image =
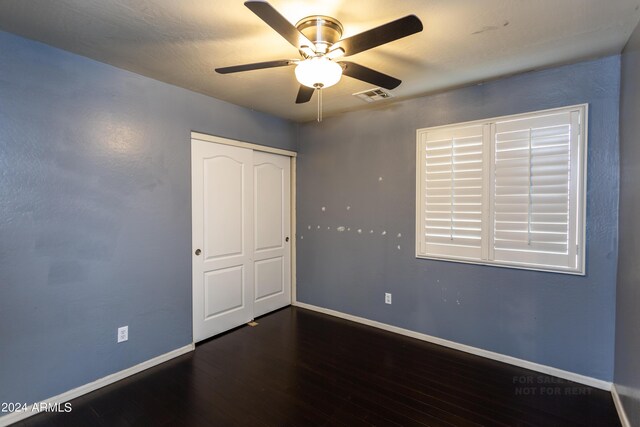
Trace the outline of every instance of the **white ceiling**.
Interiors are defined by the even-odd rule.
[[[304,105],[294,104],[297,88],[293,66],[228,75],[215,74],[213,68],[267,60],[298,58],[296,50],[237,0],[1,0],[0,5],[0,29],[33,39],[156,79],[237,104],[297,121],[307,121],[316,117],[315,99]],[[308,15],[321,14],[335,17],[344,25],[346,37],[408,14],[416,14],[426,27],[423,32],[372,50],[352,56],[350,60],[402,79],[404,83],[392,92],[397,98],[406,98],[519,72],[620,52],[640,18],[640,0],[277,0],[270,3],[293,23]],[[344,76],[340,83],[324,92],[324,116],[369,106],[350,94],[372,86]]]

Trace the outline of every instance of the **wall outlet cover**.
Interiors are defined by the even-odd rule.
[[[390,293],[385,293],[385,304],[392,304],[392,294]]]
[[[128,340],[128,326],[118,327],[117,338],[117,342],[120,343]]]

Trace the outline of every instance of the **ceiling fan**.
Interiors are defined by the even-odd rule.
[[[341,39],[343,31],[342,24],[335,18],[319,15],[310,16],[302,19],[294,26],[265,0],[249,0],[243,4],[291,44],[300,51],[301,59],[288,59],[217,68],[216,72],[224,74],[296,65],[295,75],[301,85],[296,100],[297,104],[309,102],[317,89],[319,93],[318,121],[321,121],[321,90],[334,85],[339,82],[343,74],[387,89],[393,89],[401,85],[401,80],[353,62],[338,60],[343,57],[350,56],[416,33],[424,30],[421,21],[414,15],[410,15],[347,38]]]

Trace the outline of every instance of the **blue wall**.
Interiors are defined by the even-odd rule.
[[[638,222],[640,215],[640,39],[640,24],[635,30],[622,55],[621,107],[620,112],[620,143],[621,165],[620,196],[620,216],[619,220],[620,230],[617,299],[615,366],[614,382],[619,393],[624,407],[632,425],[640,427],[640,311],[638,305],[640,301],[640,229]]]
[[[299,301],[339,311],[604,380],[612,380],[613,363],[617,245],[618,169],[618,125],[620,57],[612,57],[531,73],[368,110],[343,114],[319,124],[309,123],[299,129],[297,297]],[[587,227],[587,275],[583,277],[418,259],[414,257],[415,237],[415,129],[577,104],[590,104]],[[384,305],[384,292],[393,293],[393,305]],[[338,226],[351,227],[350,231],[336,232]]]
[[[191,269],[190,130],[295,150],[296,127],[291,123],[133,74],[75,55],[5,33],[0,35],[0,402],[32,402],[44,399],[191,343]],[[116,345],[116,328],[129,324],[129,342]]]

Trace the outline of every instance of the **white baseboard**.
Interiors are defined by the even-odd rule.
[[[138,373],[172,359],[192,351],[196,348],[194,344],[189,344],[136,365],[81,386],[45,400],[43,402],[54,404],[62,404],[76,398]],[[27,411],[15,412],[0,417],[0,427],[7,426],[39,413],[40,412],[28,410]]]
[[[295,301],[293,305],[299,307],[315,311],[347,320],[352,321],[370,326],[439,345],[479,356],[547,374],[607,391],[611,391],[612,383],[594,378],[548,366],[478,348],[462,344],[379,322],[308,304]]]
[[[624,427],[632,427],[624,408],[618,392],[617,388],[615,384],[613,384],[611,390],[612,395],[615,406],[622,425]]]

